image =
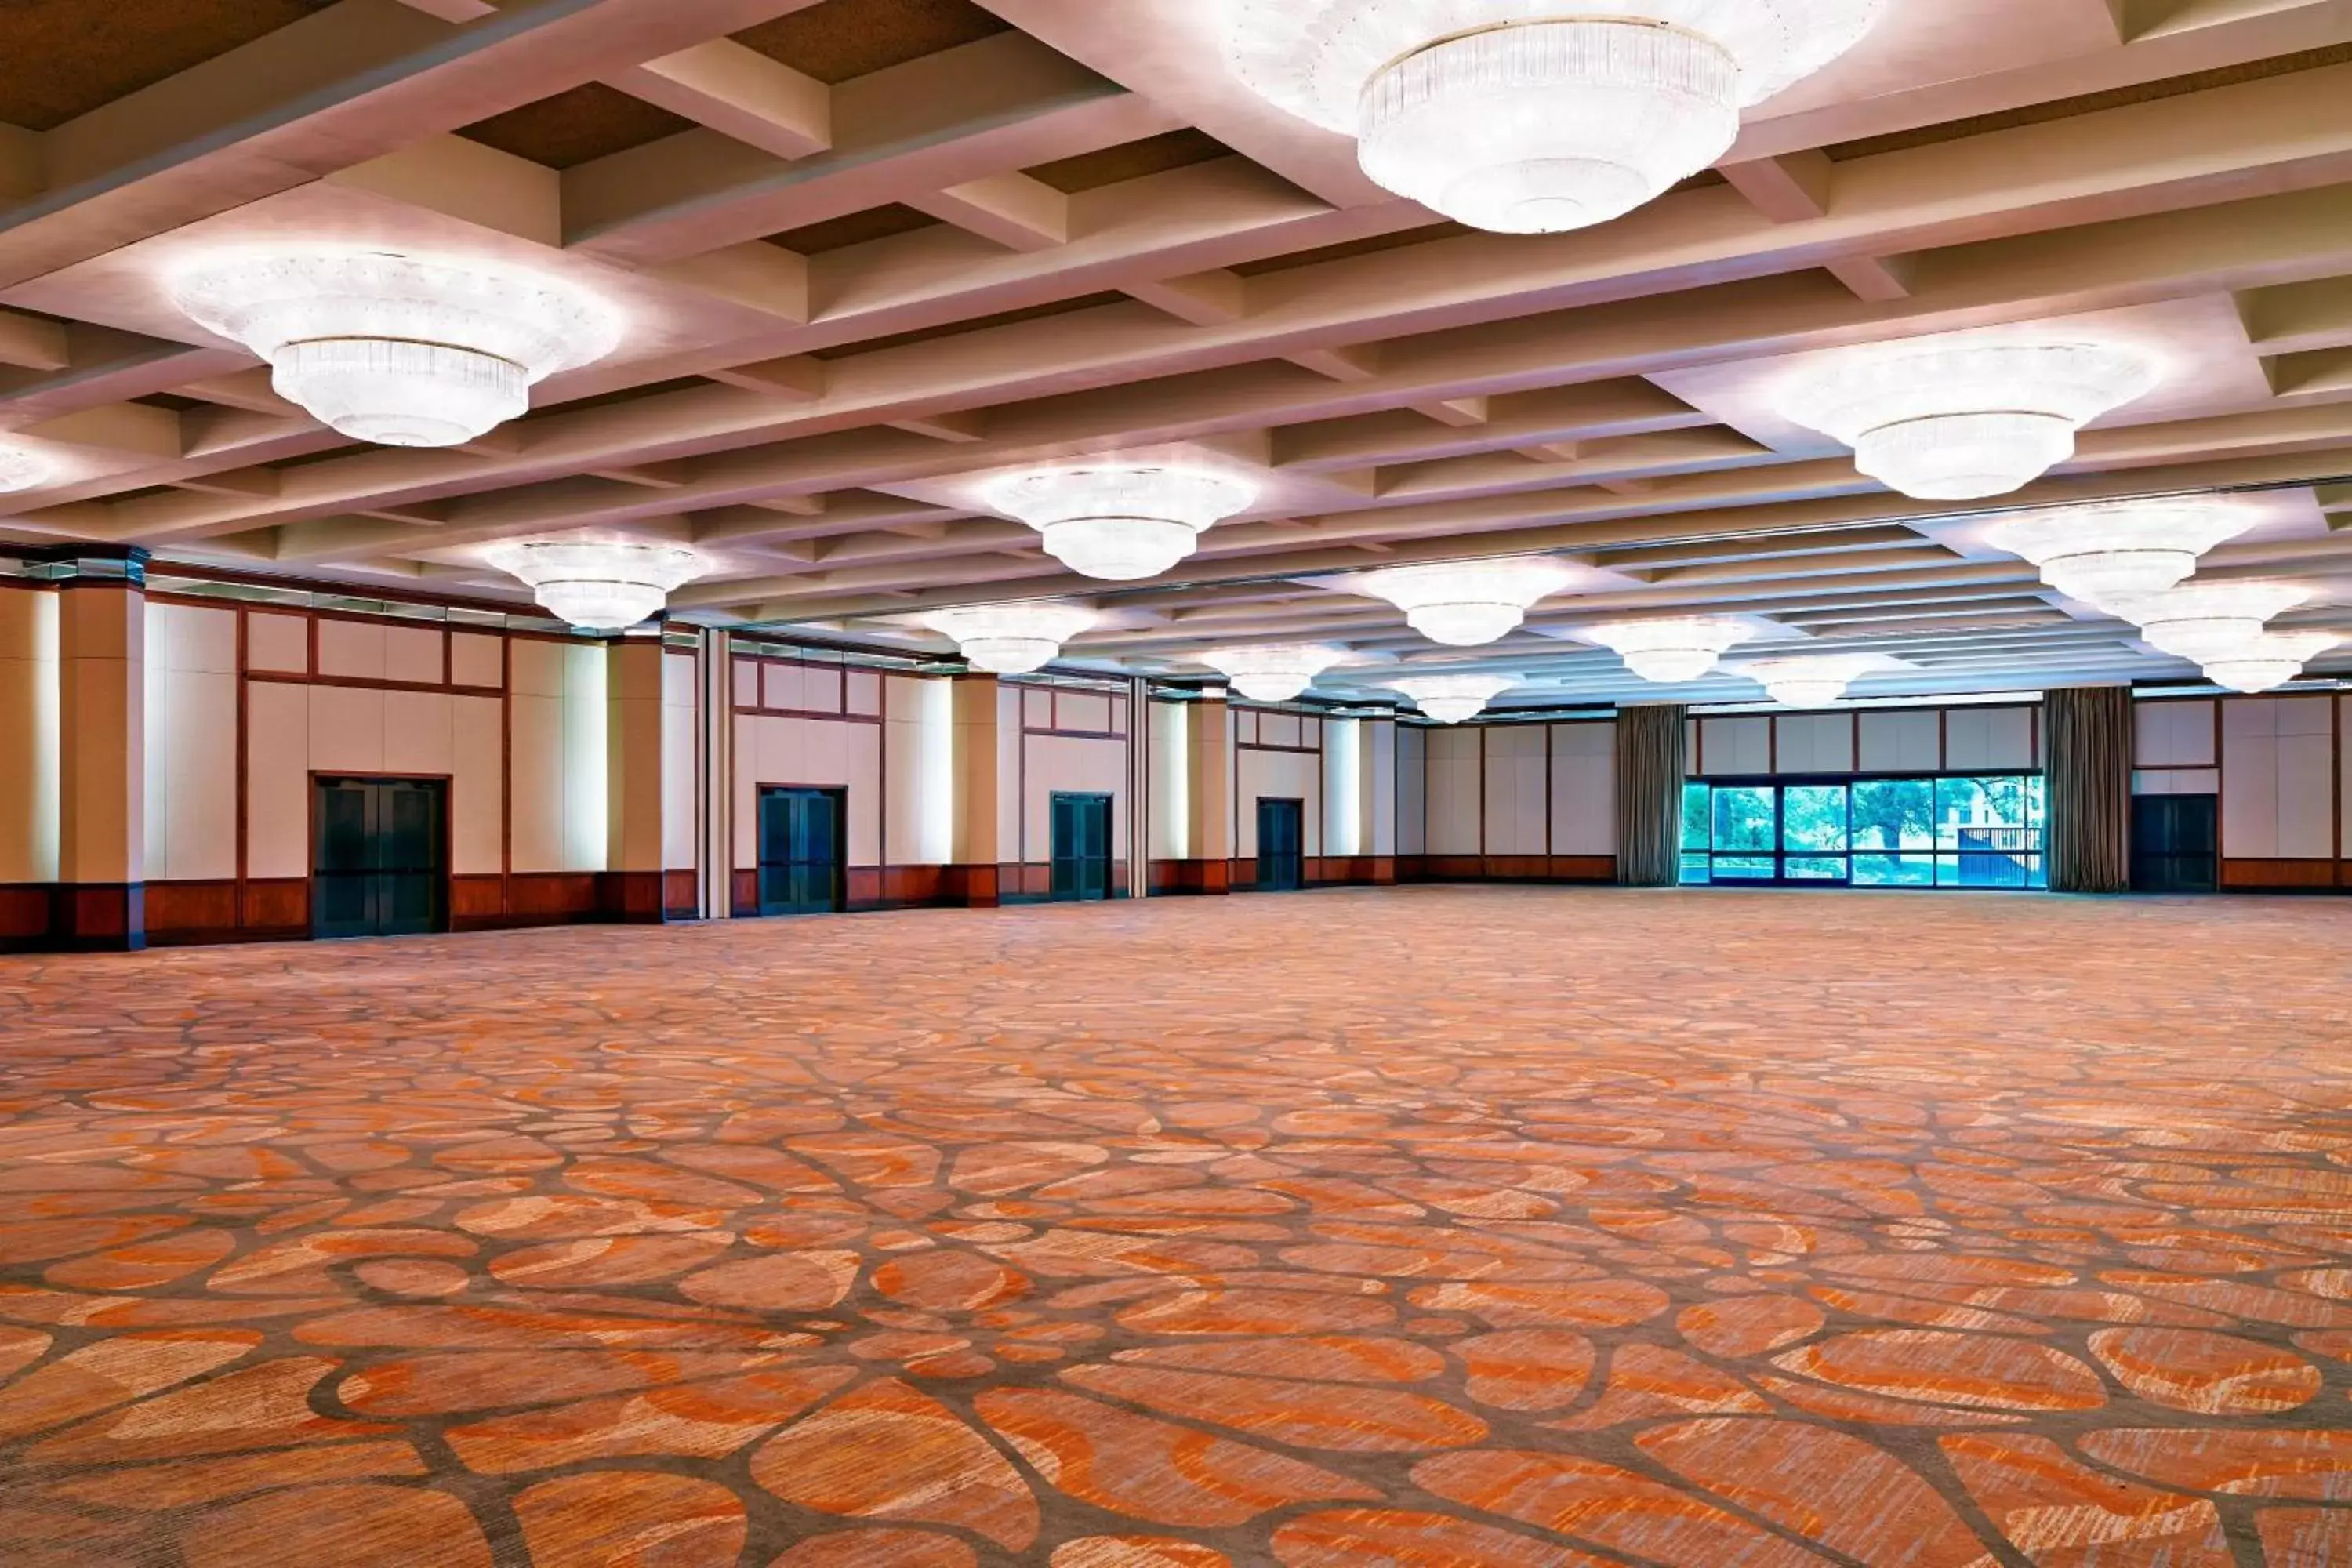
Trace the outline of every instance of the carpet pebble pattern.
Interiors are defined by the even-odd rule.
[[[1675,893],[1426,889],[0,961],[0,1559],[14,1567],[331,1568],[2331,1568],[2352,1561],[2352,912],[2335,900],[2089,902],[2009,896]]]

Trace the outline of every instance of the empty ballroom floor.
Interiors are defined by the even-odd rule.
[[[598,1568],[1122,1568],[1664,1565],[1667,1568],[2323,1568],[2352,1558],[2352,905],[2330,899],[2094,902],[2005,896],[1614,892],[1427,889],[161,952],[132,958],[0,959],[0,1562],[36,1565]]]

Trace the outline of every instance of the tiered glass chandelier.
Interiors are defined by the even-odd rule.
[[[2222,498],[2129,501],[2025,514],[2000,521],[1988,533],[1989,543],[2041,567],[2043,581],[2067,596],[2096,607],[2169,589],[2191,576],[2201,555],[2254,526],[2260,515],[2242,502]]]
[[[49,481],[55,476],[55,467],[46,457],[24,447],[0,443],[0,494],[36,488]]]
[[[1644,680],[1664,684],[1683,684],[1699,680],[1713,670],[1727,649],[1755,636],[1755,629],[1744,622],[1718,617],[1685,617],[1608,624],[1582,630],[1576,635],[1619,652],[1631,670]]]
[[[2270,620],[2310,598],[2309,591],[2291,584],[2252,582],[2191,583],[2158,594],[2120,601],[2108,609],[2139,626],[2147,642],[2166,654],[2196,663],[2222,658],[2263,637]]]
[[[976,669],[996,674],[1019,674],[1038,670],[1060,655],[1063,643],[1097,624],[1098,612],[1083,605],[1044,600],[1026,602],[964,606],[932,612],[920,617],[921,625],[956,642],[964,659]]]
[[[2343,642],[2344,638],[2328,632],[2268,633],[2227,653],[2203,662],[2203,673],[2214,683],[2242,693],[2260,693],[2284,686],[2300,675],[2313,658]]]
[[[1390,683],[1391,689],[1412,700],[1425,716],[1442,724],[1459,724],[1480,714],[1493,700],[1519,683],[1517,676],[1464,673],[1409,677]]]
[[[1916,499],[1944,500],[1979,499],[2011,493],[2074,457],[2076,432],[2092,420],[2147,394],[2158,382],[2157,367],[2146,355],[2110,345],[2073,342],[1953,344],[1900,352],[1860,351],[1801,377],[1786,388],[1782,408],[1788,417],[1853,447],[1859,471]]]
[[[590,630],[618,631],[636,625],[665,609],[667,594],[707,571],[707,563],[695,551],[672,544],[628,541],[557,539],[500,542],[484,551],[487,561],[532,587],[538,603],[567,625]]]
[[[1042,470],[1001,479],[984,488],[989,506],[1040,531],[1045,549],[1074,572],[1094,578],[1124,581],[1157,577],[1193,553],[1203,531],[1247,508],[1256,500],[1256,487],[1240,479],[1197,468],[1150,464],[1108,464]]]
[[[1231,0],[1226,54],[1243,82],[1286,110],[1358,141],[1364,173],[1382,186],[1475,227],[1507,233],[1557,233],[1602,223],[1644,205],[1723,156],[1738,135],[1741,108],[1768,99],[1852,48],[1877,21],[1888,0]]]
[[[247,251],[215,257],[177,275],[169,287],[176,307],[204,329],[242,343],[272,365],[274,389],[345,436],[386,446],[459,446],[528,411],[530,386],[548,375],[605,357],[621,341],[621,320],[607,305],[563,282],[532,274],[362,251]]]
[[[1856,679],[1887,667],[1892,661],[1872,655],[1815,655],[1763,660],[1743,665],[1737,673],[1763,684],[1774,700],[1791,709],[1828,707],[1843,699]]]
[[[1346,649],[1328,645],[1295,644],[1216,648],[1203,654],[1201,661],[1226,675],[1236,691],[1254,701],[1284,702],[1301,695],[1321,673],[1346,658]]]
[[[1455,647],[1481,646],[1499,640],[1523,623],[1527,611],[1541,599],[1568,586],[1576,575],[1568,565],[1543,556],[1518,556],[1456,563],[1394,567],[1362,574],[1345,584],[1350,592],[1385,600],[1405,613],[1409,626],[1434,642]]]

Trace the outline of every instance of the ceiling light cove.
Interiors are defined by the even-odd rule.
[[[569,626],[595,631],[618,631],[633,626],[663,611],[668,593],[709,571],[710,564],[692,550],[675,545],[646,542],[556,539],[502,542],[488,547],[484,553],[489,563],[530,585],[540,605]]]
[[[34,489],[49,482],[56,477],[56,467],[45,457],[24,447],[0,443],[0,494]]]
[[[1512,674],[1463,674],[1415,676],[1390,682],[1391,689],[1412,700],[1425,716],[1442,724],[1459,724],[1477,716],[1493,700],[1518,684],[1519,678]]]
[[[1575,579],[1574,570],[1561,563],[1541,556],[1518,556],[1449,564],[1420,565],[1381,569],[1346,581],[1346,591],[1387,601],[1405,612],[1409,626],[1436,643],[1458,647],[1480,646],[1499,640],[1521,625],[1528,610],[1538,601],[1567,587]]]
[[[1255,503],[1257,487],[1243,479],[1199,468],[1148,464],[1106,464],[1041,470],[992,480],[983,490],[987,505],[1040,531],[1045,551],[1080,575],[1127,582],[1159,576],[1194,552],[1203,531]]]
[[[1060,655],[1063,643],[1093,626],[1099,618],[1097,611],[1085,605],[1043,600],[1019,603],[963,606],[932,612],[919,617],[921,625],[956,642],[964,659],[977,670],[997,674],[1019,674],[1038,670]]]
[[[2121,601],[2109,607],[2111,613],[2138,625],[2147,644],[2176,658],[2198,663],[2225,658],[2263,637],[2269,621],[2309,599],[2310,591],[2287,584],[2219,582],[2188,584],[2157,595]]]
[[[1988,543],[2039,566],[2045,583],[2070,597],[2095,607],[2168,590],[2192,575],[2202,554],[2247,531],[2262,520],[2260,512],[2243,501],[2226,498],[2132,501],[2023,514],[1999,522],[1987,533]]]
[[[1346,648],[1322,644],[1292,644],[1216,648],[1201,655],[1201,661],[1226,675],[1240,694],[1257,702],[1282,702],[1300,696],[1316,678],[1348,657]]]
[[[1248,87],[1288,112],[1358,140],[1363,171],[1381,186],[1476,228],[1518,234],[1563,232],[1606,222],[1643,205],[1722,157],[1738,135],[1741,109],[1770,97],[1852,48],[1877,21],[1889,0],[1614,0],[1587,5],[1517,0],[1227,0],[1226,50],[1234,68]]]
[[[274,389],[346,437],[391,446],[441,447],[463,445],[529,410],[530,385],[551,374],[611,354],[623,335],[618,313],[595,298],[552,279],[499,267],[351,250],[255,250],[215,254],[184,268],[168,281],[173,302],[199,327],[243,344],[272,365]]]
[[[1907,497],[1935,500],[1975,500],[2012,493],[2074,456],[2076,433],[2084,425],[2151,392],[2159,379],[2155,361],[2137,351],[2107,344],[1993,342],[1854,353],[1798,377],[1784,390],[1783,411],[1789,417],[1854,448],[1857,469]]]
[[[1898,661],[1874,655],[1818,655],[1761,660],[1743,665],[1735,673],[1761,683],[1775,701],[1789,708],[1818,708],[1829,706],[1843,699],[1855,679],[1896,665]]]
[[[2269,633],[2224,655],[2204,661],[2203,672],[2212,682],[2232,690],[2251,694],[2274,689],[2296,679],[2313,658],[2345,640],[2335,634],[2324,632]]]
[[[1757,635],[1754,627],[1741,621],[1714,617],[1688,617],[1610,624],[1585,629],[1576,635],[1618,652],[1633,673],[1647,681],[1664,684],[1685,684],[1705,679],[1731,647]]]

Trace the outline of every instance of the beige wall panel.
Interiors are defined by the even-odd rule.
[[[147,664],[172,670],[224,673],[236,671],[236,610],[229,608],[150,603],[146,605]]]
[[[955,819],[955,742],[952,683],[942,679],[891,676],[887,680],[886,834],[883,847],[889,865],[940,865],[952,860]],[[875,700],[884,700],[878,684]]]
[[[1033,862],[1050,858],[1052,795],[1061,792],[1109,795],[1114,798],[1112,855],[1115,861],[1126,854],[1127,749],[1124,741],[1032,735],[1027,738],[1027,785],[1024,813],[1027,859]]]
[[[445,632],[440,628],[393,624],[384,627],[384,679],[399,682],[438,685],[445,682]]]
[[[1029,729],[1048,729],[1053,727],[1053,695],[1050,691],[1034,688],[1015,688],[1022,703],[1023,727]]]
[[[734,704],[738,709],[761,707],[761,665],[750,658],[735,658],[732,662],[732,689]]]
[[[1854,771],[1855,731],[1853,715],[1844,713],[1777,715],[1777,772],[1782,773],[1843,773]]]
[[[247,662],[248,669],[267,672],[310,674],[310,621],[303,617],[248,610],[247,616]]]
[[[300,685],[250,680],[247,684],[247,875],[257,879],[307,877],[310,868],[310,694],[315,689]]]
[[[2283,698],[2277,704],[2278,751],[2277,764],[2277,854],[2289,858],[2330,858],[2336,854],[2336,751],[2331,699],[2324,697]]]
[[[760,705],[771,709],[804,711],[811,706],[807,693],[807,672],[805,667],[795,662],[767,664],[760,667],[761,694]]]
[[[844,700],[845,711],[854,715],[875,716],[882,712],[883,695],[882,691],[883,679],[878,672],[868,670],[847,670],[845,675]]]
[[[378,689],[319,686],[304,687],[310,703],[310,767],[315,771],[358,774],[380,773],[385,771],[385,693]]]
[[[1946,712],[1946,771],[1955,772],[2024,770],[2034,766],[2034,710],[2028,708],[1956,708]]]
[[[1360,809],[1358,854],[1389,858],[1398,853],[1400,765],[1399,741],[1402,728],[1390,719],[1360,721],[1360,740],[1363,789]]]
[[[813,665],[802,667],[802,704],[811,711],[824,713],[841,713],[845,711],[845,685],[843,669],[837,667]]]
[[[59,812],[58,595],[54,592],[0,587],[0,882],[53,882],[58,877]]]
[[[569,644],[528,637],[509,638],[513,689],[518,695],[560,698],[564,694],[565,658]]]
[[[757,785],[765,784],[837,788],[847,791],[847,863],[856,867],[880,865],[881,810],[880,736],[878,726],[835,721],[756,717],[740,721],[738,759],[752,770],[738,789],[739,865],[757,865]]]
[[[698,756],[697,658],[689,654],[665,653],[662,663],[663,694],[663,865],[669,869],[692,869],[698,865]]]
[[[2140,701],[2135,704],[2135,765],[2144,768],[2174,767],[2210,768],[2214,763],[2217,731],[2216,703],[2211,700]]]
[[[1111,700],[1104,695],[1076,692],[1061,692],[1056,695],[1056,729],[1108,733],[1111,731]]]
[[[1153,859],[1190,859],[1190,832],[1192,754],[1188,704],[1155,700],[1149,704],[1150,786],[1152,802],[1150,854]]]
[[[1256,822],[1259,803],[1263,798],[1297,799],[1302,803],[1303,853],[1309,858],[1324,855],[1322,782],[1318,754],[1302,752],[1275,752],[1245,748],[1238,753],[1240,781],[1236,856],[1250,859],[1257,854]]]
[[[1123,737],[1129,733],[1129,701],[1123,698],[1110,700],[1110,731]]]
[[[2342,800],[2339,816],[2339,840],[2336,851],[2340,858],[2352,859],[2352,695],[2340,698],[2338,731],[2341,747],[2339,772],[2342,786]]]
[[[561,696],[522,692],[523,649],[556,646],[515,642],[517,690],[511,700],[511,850],[513,869],[520,874],[567,870],[564,824],[564,703]]]
[[[1260,743],[1272,746],[1299,746],[1307,743],[1301,715],[1290,712],[1265,711],[1257,714],[1258,740]]]
[[[1860,771],[1877,773],[1942,771],[1941,716],[1934,711],[1899,710],[1867,710],[1860,713]]]
[[[561,763],[565,871],[600,871],[608,868],[610,849],[607,805],[610,716],[607,649],[601,644],[562,645],[563,700],[562,705],[563,752]]]
[[[318,673],[324,677],[371,679],[386,679],[386,626],[374,621],[349,621],[320,617],[317,626]]]
[[[1419,856],[1426,853],[1427,738],[1433,732],[1424,727],[1399,725],[1397,731],[1395,852],[1402,856]]]
[[[1426,853],[1440,856],[1475,855],[1481,852],[1483,805],[1480,773],[1480,731],[1475,727],[1433,729],[1426,731]]]
[[[1011,863],[1024,858],[1024,831],[1026,819],[1023,792],[1025,742],[1023,731],[1028,693],[1019,688],[1000,685],[997,690],[997,752],[998,851],[1003,862]]]
[[[1695,773],[1703,761],[1705,775],[1715,777],[1763,775],[1772,772],[1771,716],[1708,718],[1700,721],[1700,748],[1691,760]]]
[[[1257,710],[1246,708],[1233,708],[1232,713],[1235,742],[1241,744],[1255,744],[1260,742],[1259,716]]]
[[[1616,727],[1612,721],[1552,725],[1552,854],[1562,856],[1613,856],[1616,851],[1614,807],[1614,755]]]
[[[384,771],[393,774],[449,775],[454,773],[453,698],[439,692],[387,691],[383,693]]]
[[[236,677],[232,673],[183,670],[154,671],[148,674],[149,731],[147,737],[146,869],[149,879],[225,879],[236,877]]]
[[[451,633],[449,642],[450,679],[455,685],[496,689],[503,685],[503,637],[468,633]]]
[[[2155,771],[2137,771],[2133,775],[2133,793],[2137,795],[2218,795],[2221,792],[2221,773],[2215,769],[2167,769]]]
[[[1485,852],[1490,855],[1538,856],[1547,852],[1547,727],[1533,725],[1487,727],[1485,731]]]
[[[449,698],[451,742],[451,868],[457,875],[490,875],[502,871],[502,701],[483,696]]]
[[[1365,751],[1369,724],[1353,719],[1317,719],[1308,721],[1308,735],[1316,737],[1322,757],[1321,854],[1336,857],[1365,855],[1364,808],[1368,797]]]

